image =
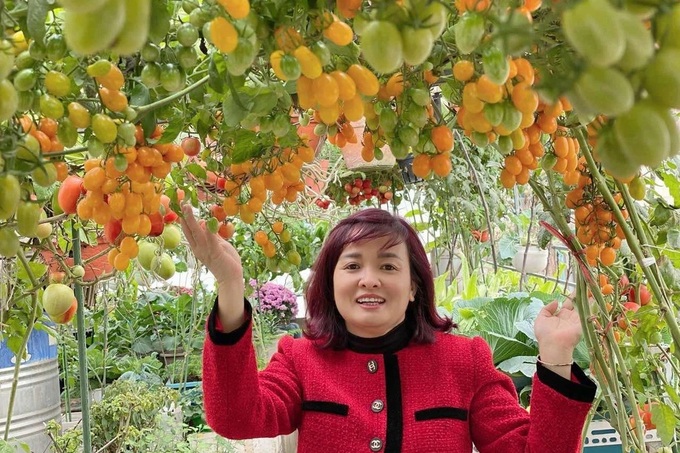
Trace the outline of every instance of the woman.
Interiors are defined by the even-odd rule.
[[[234,247],[198,225],[189,208],[184,208],[183,228],[190,245],[199,260],[213,273],[219,285],[217,302],[208,320],[204,356],[203,387],[207,422],[218,434],[235,439],[276,436],[299,430],[298,452],[345,453],[349,452],[424,453],[471,452],[473,443],[481,453],[574,453],[580,450],[581,430],[595,394],[595,386],[573,362],[572,355],[581,334],[580,322],[571,302],[547,304],[534,323],[541,359],[533,384],[530,415],[520,406],[511,380],[494,368],[490,348],[480,337],[471,339],[446,333],[452,326],[451,320],[440,317],[435,310],[433,280],[427,257],[415,231],[404,220],[378,209],[365,209],[341,221],[330,233],[316,261],[306,294],[309,324],[303,339],[282,338],[267,368],[258,374],[251,338],[251,309],[244,297],[244,283],[239,256]]]

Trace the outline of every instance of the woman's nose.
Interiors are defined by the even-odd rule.
[[[361,287],[377,287],[380,285],[380,281],[376,273],[377,272],[372,271],[368,269],[364,269],[360,279],[359,283]]]

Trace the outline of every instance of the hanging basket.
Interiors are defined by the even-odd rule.
[[[381,160],[375,159],[369,162],[365,161],[361,156],[363,146],[361,142],[365,127],[365,120],[355,122],[351,122],[355,132],[356,137],[358,138],[357,143],[348,143],[342,148],[340,148],[346,167],[351,170],[358,170],[362,171],[373,170],[382,170],[394,167],[397,162],[388,145],[382,146],[383,157]]]

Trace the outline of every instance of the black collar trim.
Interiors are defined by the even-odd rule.
[[[347,332],[348,338],[347,348],[352,351],[360,353],[387,354],[395,353],[408,345],[413,335],[413,329],[406,320],[402,322],[387,333],[379,337],[369,338],[360,337]]]

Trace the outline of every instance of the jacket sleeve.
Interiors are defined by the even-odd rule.
[[[596,387],[576,365],[571,372],[579,382],[567,380],[545,368],[539,366],[538,370],[533,379],[530,413],[520,406],[512,380],[494,367],[491,350],[485,341],[478,337],[473,340],[473,355],[476,359],[474,382],[476,386],[470,406],[470,422],[472,439],[480,453],[545,453],[576,453],[581,451],[581,438],[583,425],[595,395]]]
[[[219,435],[233,439],[243,439],[265,437],[272,437],[293,432],[299,423],[301,406],[301,389],[291,358],[294,338],[287,336],[279,340],[278,349],[265,370],[258,372],[256,358],[252,340],[252,323],[250,318],[236,331],[226,334],[219,331],[219,323],[214,310],[207,322],[207,334],[203,351],[203,376],[204,408],[208,425]],[[248,314],[251,310],[247,302]]]

